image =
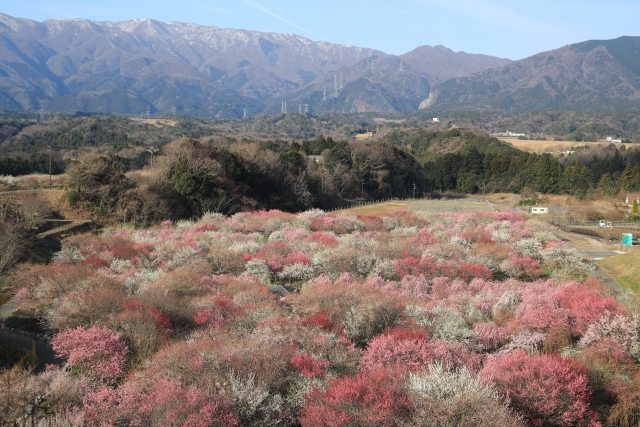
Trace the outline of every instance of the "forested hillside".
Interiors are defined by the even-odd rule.
[[[313,207],[330,208],[346,204],[345,199],[376,199],[412,196],[422,197],[435,192],[487,193],[500,192],[557,194],[570,193],[579,198],[591,196],[615,196],[620,190],[635,191],[640,189],[640,150],[603,146],[597,149],[578,148],[576,153],[562,158],[523,152],[484,133],[456,128],[445,131],[430,130],[410,122],[390,122],[381,131],[365,118],[356,116],[333,120],[331,116],[317,117],[293,114],[254,118],[244,121],[183,118],[145,122],[114,117],[55,118],[40,122],[27,118],[3,118],[2,133],[7,136],[1,146],[10,156],[0,156],[0,175],[17,175],[35,172],[49,173],[48,154],[52,154],[52,173],[68,172],[67,200],[74,206],[91,211],[105,220],[132,221],[138,224],[147,224],[163,219],[189,218],[211,210],[228,214],[249,209],[278,209],[295,212]],[[376,131],[377,138],[355,140],[346,135],[369,129]],[[279,134],[278,129],[287,129],[293,135],[314,135],[310,138],[270,138],[265,135]],[[323,129],[343,137],[317,136]],[[322,161],[310,160],[309,155],[322,155]]]

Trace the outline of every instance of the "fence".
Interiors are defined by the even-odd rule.
[[[619,227],[611,228],[602,228],[594,226],[588,226],[586,227],[578,225],[570,225],[564,226],[562,223],[557,225],[564,231],[581,234],[601,239],[612,241],[620,242],[624,234],[630,234],[633,236],[632,241],[638,243],[639,243],[640,231],[639,233],[640,228]],[[629,233],[634,232],[636,233]]]
[[[558,226],[562,228],[577,227],[585,228],[592,228],[605,229],[607,228],[597,226],[597,221],[569,222],[564,222],[552,221],[553,224]],[[620,221],[611,222],[613,228],[620,228],[625,229],[640,230],[640,222]]]
[[[445,200],[439,199],[428,199],[406,198],[387,198],[389,199],[384,199],[369,201],[358,202],[340,207],[330,209],[326,209],[325,212],[332,212],[346,210],[374,204],[384,203],[392,201],[418,201],[420,200],[425,201],[427,200],[435,202],[437,201],[451,203],[459,202],[460,203],[467,203],[471,202],[478,203],[487,203],[492,210],[496,210],[495,209],[492,204],[485,199],[470,199],[466,198]]]

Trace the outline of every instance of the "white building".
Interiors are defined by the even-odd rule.
[[[545,215],[549,213],[549,209],[546,207],[531,207],[530,209],[530,213],[534,215]]]

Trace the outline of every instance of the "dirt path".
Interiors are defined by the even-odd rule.
[[[51,191],[60,190],[60,186],[55,186],[51,188],[26,189],[22,190],[4,191],[0,192],[0,195],[11,195],[16,194],[33,193]]]

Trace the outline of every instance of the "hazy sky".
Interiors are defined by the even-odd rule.
[[[535,1],[509,0],[323,0],[319,1],[249,0],[109,0],[3,0],[0,6],[0,13],[42,21],[55,18],[85,18],[93,20],[122,21],[137,18],[150,18],[162,21],[180,21],[227,28],[234,28],[270,32],[293,33],[312,39],[379,49],[388,53],[399,54],[407,52],[420,45],[444,45],[454,50],[486,54],[517,59],[572,43],[593,39],[610,39],[625,35],[639,35],[640,1],[636,0],[539,0]]]

